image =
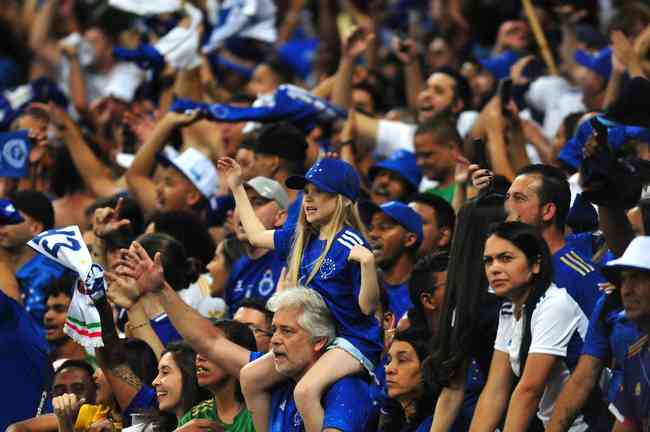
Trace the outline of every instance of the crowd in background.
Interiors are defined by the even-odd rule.
[[[650,426],[650,149],[650,1],[636,0],[4,0],[0,9],[0,389],[0,429],[14,432],[273,431],[419,432],[464,431],[646,431]],[[87,248],[94,266],[86,280],[65,264]]]

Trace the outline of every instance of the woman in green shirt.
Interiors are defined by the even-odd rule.
[[[197,380],[199,385],[209,390],[213,394],[212,398],[193,407],[179,421],[178,428],[195,419],[206,419],[214,421],[222,427],[224,432],[255,432],[251,415],[246,408],[237,377],[229,374],[218,365],[197,353],[196,358]],[[230,320],[214,321],[215,326],[221,330],[229,340],[251,351],[256,351],[256,345],[253,333],[245,324]]]

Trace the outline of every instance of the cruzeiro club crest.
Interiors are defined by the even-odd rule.
[[[327,279],[331,277],[334,273],[336,270],[336,266],[334,261],[330,258],[325,258],[320,268],[320,274],[322,278],[323,279]]]
[[[3,157],[8,164],[15,169],[19,169],[23,167],[28,153],[27,149],[27,145],[24,140],[16,139],[12,139],[7,141],[3,149],[2,153]]]

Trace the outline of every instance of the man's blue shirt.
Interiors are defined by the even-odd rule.
[[[409,292],[409,281],[396,285],[391,285],[384,282],[383,287],[387,295],[389,304],[388,307],[389,311],[392,312],[397,320],[403,317],[413,306],[410,299]]]
[[[231,314],[235,313],[241,303],[244,299],[253,297],[268,300],[274,292],[283,267],[286,262],[274,251],[269,251],[260,258],[254,259],[247,256],[243,256],[234,263],[227,282],[225,290],[225,301]]]
[[[624,421],[619,417],[622,415],[626,423],[632,424],[639,430],[646,431],[649,425],[650,403],[650,383],[648,374],[650,371],[650,354],[648,351],[648,335],[644,335],[629,347],[623,368],[623,379],[614,405],[618,421]]]
[[[616,398],[616,394],[621,383],[623,375],[622,367],[626,357],[628,349],[640,336],[636,326],[625,318],[623,311],[619,309],[608,312],[606,317],[600,319],[608,295],[602,295],[598,301],[591,316],[588,329],[583,347],[582,354],[594,357],[606,363],[613,359],[612,376],[607,393],[608,399],[612,403]],[[610,295],[620,295],[616,292]]]
[[[0,394],[0,430],[4,431],[9,424],[35,416],[43,391],[49,389],[53,371],[48,356],[48,346],[41,328],[27,312],[24,307],[0,290],[0,380],[2,387]]]
[[[553,273],[553,282],[560,288],[564,288],[579,305],[587,317],[590,317],[592,312],[601,293],[599,289],[598,284],[606,281],[602,275],[595,267],[591,260],[578,253],[569,243],[552,255]]]
[[[379,388],[368,380],[357,377],[344,377],[331,386],[326,392],[321,401],[324,411],[323,429],[331,428],[346,432],[375,432],[377,428],[380,392]],[[293,395],[296,382],[292,380],[275,388],[271,394],[271,411],[269,425],[269,432],[301,432],[305,431],[302,419],[294,401]]]

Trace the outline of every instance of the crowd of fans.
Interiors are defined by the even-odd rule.
[[[650,426],[650,191],[650,2],[639,0],[315,0],[4,0],[0,9],[0,342],[0,429],[12,432],[284,431],[406,432],[647,431]],[[58,256],[87,250],[93,262],[86,280]],[[83,321],[77,313],[97,315],[97,323]]]

